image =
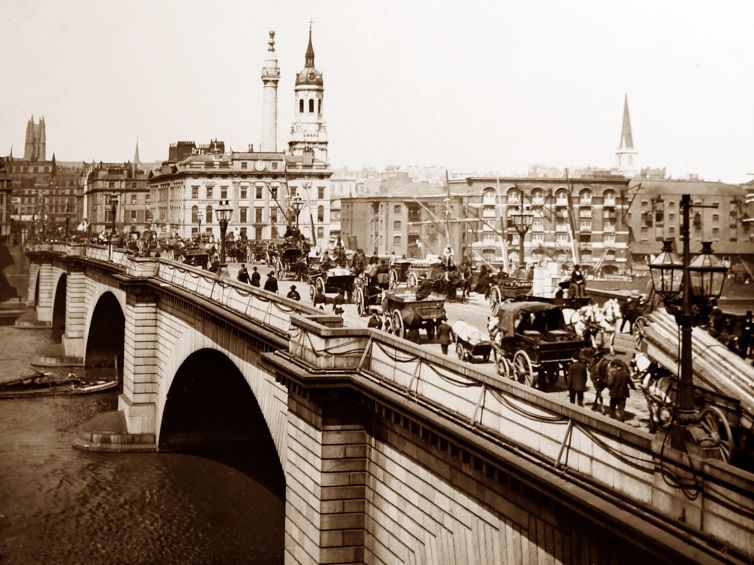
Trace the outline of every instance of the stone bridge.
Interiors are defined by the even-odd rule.
[[[112,433],[92,427],[83,437],[88,447],[113,450],[182,448],[199,441],[222,442],[246,432],[252,441],[269,445],[285,483],[285,557],[287,563],[569,563],[750,562],[754,549],[754,476],[724,463],[673,450],[666,441],[514,382],[496,378],[380,331],[342,327],[342,320],[285,298],[166,259],[138,258],[99,246],[38,244],[26,247],[31,261],[29,296],[40,320],[61,328],[66,355],[94,364],[118,358],[122,382],[117,411],[128,433]]]

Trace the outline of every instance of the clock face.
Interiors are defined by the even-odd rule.
[[[265,162],[260,160],[255,163],[255,166],[256,170],[261,171],[265,169]]]

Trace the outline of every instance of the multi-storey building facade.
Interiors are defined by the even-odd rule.
[[[147,185],[147,172],[132,163],[107,164],[101,163],[92,168],[87,177],[87,187],[86,198],[87,208],[85,217],[92,232],[98,233],[112,229],[113,224],[117,232],[141,232],[152,225],[150,194]],[[116,204],[114,219],[112,213],[112,202],[114,198]]]

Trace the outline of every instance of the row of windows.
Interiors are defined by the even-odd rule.
[[[208,185],[205,189],[205,199],[210,200],[215,198],[215,187]],[[264,199],[264,187],[258,186],[254,188],[254,199],[259,200]],[[200,198],[200,186],[194,185],[191,188],[191,197],[196,200]],[[239,187],[239,199],[244,200],[248,199],[248,187]],[[220,186],[220,199],[224,200],[228,199],[228,186]],[[278,199],[278,191],[277,187],[270,187],[268,190],[272,199]],[[325,187],[317,187],[318,199],[322,201],[325,197]]]
[[[201,222],[209,224],[213,223],[213,208],[210,204],[205,208],[203,214],[200,215],[200,210],[198,206],[192,206],[191,219],[192,224]],[[239,217],[239,223],[248,223],[248,207],[238,207]],[[264,208],[254,208],[254,223],[264,223],[263,216]],[[278,208],[271,208],[269,211],[270,223],[274,224],[278,222]],[[317,206],[317,222],[321,223],[325,221],[325,211],[323,206]]]
[[[308,113],[314,113],[315,104],[315,100],[311,97],[308,101]],[[305,113],[305,100],[300,98],[299,103],[299,113]],[[322,114],[322,99],[318,99],[318,113]]]

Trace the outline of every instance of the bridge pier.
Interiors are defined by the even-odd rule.
[[[66,310],[65,331],[62,340],[66,357],[83,360],[85,356],[85,336],[87,316],[86,271],[81,267],[76,266],[70,268],[67,275],[66,294]]]
[[[133,286],[128,289],[126,300],[123,378],[123,392],[119,395],[118,408],[125,416],[128,433],[143,436],[155,443],[156,429],[156,407],[158,387],[158,338],[157,319],[158,301],[156,295],[145,287]]]
[[[53,265],[51,260],[44,260],[39,265],[37,270],[38,274],[38,293],[36,293],[37,276],[30,277],[30,284],[31,292],[29,296],[33,297],[36,312],[38,321],[50,324],[52,323],[55,286],[55,274]]]
[[[357,397],[352,391],[338,390],[305,391],[299,388],[296,393],[289,396],[287,461],[286,468],[286,495],[285,542],[286,562],[299,563],[364,563],[368,435],[363,424],[363,415],[359,411]]]

